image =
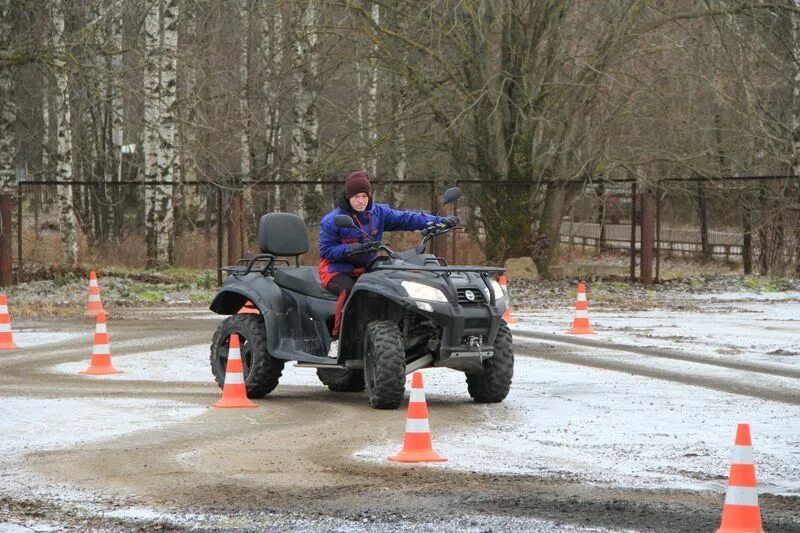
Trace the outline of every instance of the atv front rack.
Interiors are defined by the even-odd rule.
[[[447,265],[427,266],[405,265],[391,265],[379,264],[375,266],[375,270],[391,270],[414,271],[439,272],[447,272],[445,273],[458,272],[493,273],[504,273],[506,269],[502,267],[488,267],[466,266],[453,266]]]

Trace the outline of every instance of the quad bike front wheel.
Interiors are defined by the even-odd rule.
[[[273,357],[267,352],[267,339],[262,315],[251,314],[237,314],[228,317],[220,324],[214,334],[210,349],[210,358],[211,368],[217,383],[221,388],[224,384],[228,353],[230,336],[235,333],[240,336],[240,349],[244,372],[246,390],[248,398],[262,398],[273,390],[277,385],[284,366],[284,361]]]
[[[397,409],[403,400],[406,378],[405,369],[406,365],[404,346],[401,331],[396,323],[388,320],[376,320],[369,323],[366,330],[366,346],[364,375],[366,388],[370,405],[374,408],[381,409]]]
[[[483,372],[466,372],[466,378],[469,394],[477,403],[495,403],[503,401],[509,392],[513,376],[514,357],[513,352],[512,335],[505,321],[501,321],[497,336],[494,343],[494,355],[483,361]]]

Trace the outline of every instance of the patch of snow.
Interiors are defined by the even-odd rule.
[[[0,458],[37,451],[63,448],[67,446],[108,439],[132,432],[147,430],[195,416],[205,412],[205,408],[178,402],[159,400],[106,398],[102,400],[61,398],[45,399],[40,398],[6,397],[0,404]]]
[[[782,494],[800,495],[800,439],[795,428],[800,427],[800,408],[643,377],[523,357],[516,358],[514,383],[507,399],[501,404],[476,405],[486,422],[455,433],[436,433],[436,404],[464,398],[464,376],[441,369],[423,370],[434,449],[450,460],[446,463],[430,463],[432,467],[473,471],[570,477],[612,486],[656,488],[661,487],[724,491],[737,422],[751,423],[758,480],[762,490]],[[397,437],[393,442],[355,452],[355,457],[382,462],[401,449],[404,422],[398,416]]]
[[[12,325],[12,335],[15,342],[19,348],[25,348],[37,346],[43,346],[51,344],[60,344],[66,342],[83,335],[82,333],[49,331],[36,329],[30,329],[14,330]]]

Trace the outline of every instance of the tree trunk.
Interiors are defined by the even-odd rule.
[[[163,42],[159,65],[160,75],[160,104],[158,157],[157,162],[160,181],[164,183],[156,188],[157,224],[157,235],[156,260],[158,264],[172,264],[174,257],[174,214],[173,210],[175,146],[176,118],[175,108],[177,80],[177,61],[179,0],[166,0],[162,14],[163,34]]]
[[[57,139],[56,162],[57,198],[60,231],[63,251],[63,259],[66,264],[73,265],[78,263],[78,248],[76,226],[73,204],[73,191],[72,186],[74,161],[73,157],[69,85],[69,68],[64,59],[66,52],[64,43],[65,21],[64,0],[56,0],[50,4],[52,11],[54,59],[56,87],[55,108],[57,124],[56,135]]]
[[[532,255],[539,272],[544,278],[551,275],[550,269],[557,255],[559,244],[561,223],[566,202],[566,185],[558,183],[549,183],[547,187],[544,203],[540,220],[537,241],[538,246]]]
[[[17,145],[15,131],[17,114],[14,90],[14,82],[11,68],[0,68],[0,287],[6,287],[12,284],[12,229],[11,225],[12,201],[12,177],[15,173]],[[0,43],[6,44],[11,42],[12,32],[12,24],[9,4],[4,0],[0,4]]]
[[[792,172],[793,180],[797,186],[797,192],[794,199],[796,205],[800,206],[800,20],[797,13],[790,15],[791,25],[793,72],[792,97]],[[795,223],[794,227],[795,247],[796,245],[794,272],[796,276],[800,277],[800,224]],[[793,0],[792,4],[795,9],[800,9],[800,0]]]
[[[155,182],[158,177],[158,160],[159,150],[158,125],[160,78],[159,80],[160,14],[159,2],[150,5],[145,18],[144,34],[144,136],[143,140],[144,178],[146,182]],[[147,243],[147,265],[155,265],[158,261],[157,243],[158,231],[156,217],[156,192],[155,185],[144,185],[146,239]]]
[[[146,178],[160,183],[145,188],[145,205],[149,266],[158,266],[172,264],[174,250],[173,177],[176,121],[175,112],[177,64],[178,12],[178,0],[166,0],[160,14],[157,6],[152,6],[146,17],[145,26],[145,170]]]
[[[242,223],[245,219],[245,213],[252,213],[253,205],[251,188],[253,150],[251,144],[251,120],[249,100],[250,94],[250,37],[252,33],[251,23],[253,19],[250,15],[253,7],[249,0],[239,0],[239,11],[241,27],[239,77],[239,103],[241,116],[240,161],[241,180],[239,184],[242,190],[235,195],[240,200],[237,224],[239,228],[239,238],[237,244],[238,251],[237,255],[241,257],[248,241],[247,225]],[[229,247],[231,243],[229,239]]]
[[[312,177],[312,170],[318,159],[319,145],[319,127],[316,103],[318,88],[317,27],[319,14],[317,5],[313,1],[309,1],[301,8],[294,45],[295,58],[294,71],[295,95],[293,109],[293,120],[291,150],[292,179],[307,179]],[[314,191],[300,190],[301,195],[299,214],[304,217],[308,208],[313,208],[317,201],[321,200],[321,187],[317,186]]]
[[[268,210],[279,210],[281,202],[279,185],[277,185],[279,175],[276,163],[276,155],[281,131],[279,98],[280,94],[280,81],[279,74],[283,65],[284,33],[282,13],[276,9],[274,13],[262,15],[262,41],[265,73],[262,88],[264,98],[265,150],[264,166],[267,180],[275,183],[267,202]]]

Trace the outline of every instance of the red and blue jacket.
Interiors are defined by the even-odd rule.
[[[424,229],[429,222],[442,222],[443,218],[419,212],[394,210],[386,204],[373,204],[372,197],[363,213],[356,213],[343,194],[337,199],[337,207],[323,218],[320,224],[319,249],[321,259],[319,268],[321,284],[325,287],[333,277],[339,274],[361,275],[368,264],[375,258],[375,253],[367,253],[349,256],[347,252],[350,244],[368,240],[357,228],[339,228],[334,223],[334,216],[345,214],[352,217],[356,225],[375,240],[382,240],[383,232],[399,230],[411,231]]]

